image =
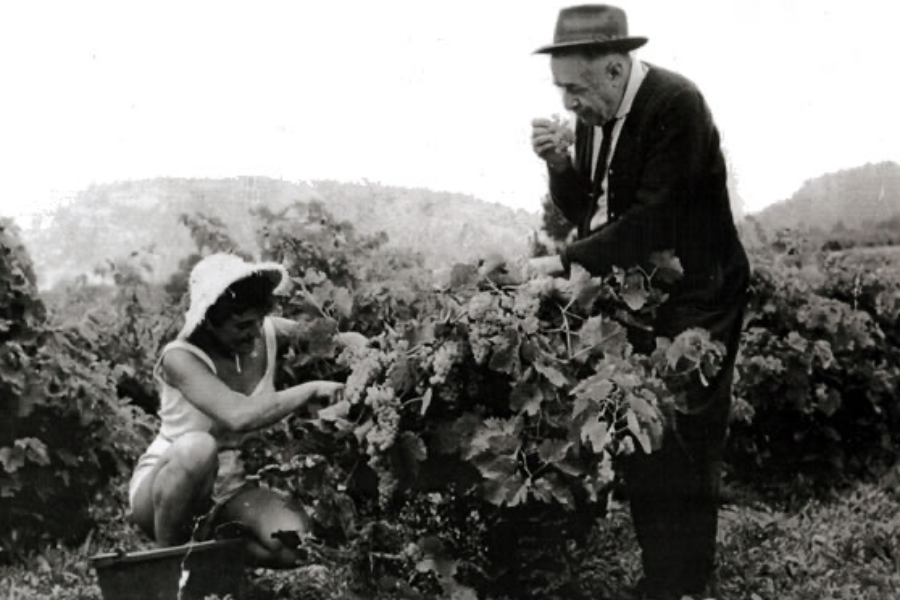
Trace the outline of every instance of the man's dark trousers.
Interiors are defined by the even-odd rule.
[[[712,578],[715,568],[715,558],[720,475],[730,409],[734,367],[742,328],[745,302],[742,298],[729,308],[709,311],[675,310],[660,318],[659,333],[671,337],[690,326],[709,330],[713,338],[725,344],[726,356],[718,373],[708,386],[697,385],[689,391],[688,402],[692,414],[677,414],[675,428],[667,429],[661,450],[645,455],[639,448],[623,465],[633,524],[642,552],[645,582],[650,590],[662,590],[678,594],[702,592]]]

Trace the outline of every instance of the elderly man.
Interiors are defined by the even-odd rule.
[[[694,84],[677,74],[638,60],[630,53],[647,42],[646,38],[629,36],[624,11],[604,4],[564,8],[559,14],[553,43],[535,51],[549,56],[554,83],[561,91],[565,108],[577,116],[573,157],[561,141],[558,123],[543,119],[533,120],[532,149],[547,163],[551,200],[577,229],[577,238],[558,255],[532,259],[531,268],[545,273],[562,272],[573,262],[600,276],[615,266],[626,268],[645,263],[653,251],[673,250],[683,265],[684,276],[657,317],[654,334],[671,337],[693,326],[707,329],[728,348],[725,362],[717,377],[706,386],[698,384],[689,394],[687,409],[678,415],[660,450],[649,456],[639,452],[623,465],[634,527],[641,547],[645,578],[641,586],[645,598],[667,598],[704,592],[714,573],[719,469],[727,430],[734,362],[739,343],[749,273],[748,262],[734,226],[726,183],[726,169],[718,133],[704,99]]]

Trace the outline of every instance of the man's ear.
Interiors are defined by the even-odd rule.
[[[612,78],[617,79],[621,78],[625,71],[625,67],[624,63],[620,58],[616,57],[607,64],[607,72]]]

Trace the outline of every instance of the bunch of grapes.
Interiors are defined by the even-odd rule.
[[[456,341],[449,341],[438,347],[433,356],[431,362],[431,368],[433,373],[429,379],[430,385],[441,385],[446,383],[449,374],[455,363],[459,360],[461,353],[459,345]]]
[[[387,450],[393,445],[399,432],[401,403],[391,387],[375,385],[367,388],[365,395],[365,404],[372,409],[374,426],[366,434],[367,454],[374,456]]]
[[[513,300],[512,311],[516,318],[523,321],[527,320],[531,317],[537,317],[541,309],[541,299],[540,295],[536,294],[530,286],[523,286],[516,290],[515,294],[512,299]],[[535,328],[538,323],[534,323]],[[529,331],[529,333],[534,333],[534,331]]]
[[[510,314],[514,301],[509,296],[493,294],[488,292],[481,292],[472,297],[467,305],[468,339],[475,361],[480,365],[485,364],[489,357],[491,349],[491,339],[509,329]]]
[[[552,121],[552,134],[556,148],[558,153],[565,153],[574,142],[575,140],[574,130],[568,121],[563,119],[560,115],[554,114],[551,119]]]
[[[345,385],[344,395],[351,404],[358,404],[363,400],[366,390],[375,383],[382,380],[397,360],[398,354],[406,352],[408,344],[404,339],[397,343],[396,347],[387,352],[376,348],[347,348],[337,359],[338,364],[352,369]]]
[[[368,386],[382,375],[384,370],[384,362],[380,351],[373,349],[368,349],[360,356],[351,356],[349,352],[342,353],[338,360],[339,364],[353,368],[345,384],[344,394],[348,401],[357,405],[362,399],[364,392]]]
[[[391,387],[384,385],[371,385],[365,391],[365,403],[372,411],[372,423],[365,435],[366,453],[369,457],[368,464],[376,474],[378,479],[379,502],[383,506],[387,506],[399,486],[399,480],[391,465],[390,460],[386,453],[395,443],[399,434],[401,402]]]
[[[395,471],[391,467],[390,463],[386,456],[376,454],[370,457],[367,464],[377,474],[378,484],[379,505],[384,508],[388,506],[394,498],[399,487],[400,483],[399,479]]]

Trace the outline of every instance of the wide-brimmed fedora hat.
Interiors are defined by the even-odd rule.
[[[274,294],[285,288],[288,280],[286,269],[280,264],[273,262],[248,262],[235,254],[217,253],[205,257],[193,267],[189,280],[190,305],[185,317],[184,326],[178,335],[178,339],[187,339],[205,319],[208,311],[231,285],[254,274],[262,273],[271,280]]]
[[[643,46],[648,38],[629,36],[626,13],[618,7],[599,4],[574,6],[562,9],[559,13],[552,44],[542,46],[535,51],[536,54],[551,54],[581,47],[591,47],[613,51],[627,52]]]

